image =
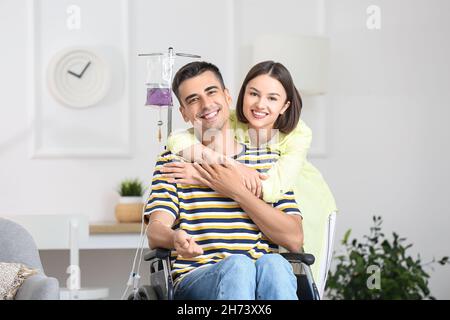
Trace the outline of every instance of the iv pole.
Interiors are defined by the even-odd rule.
[[[173,68],[173,63],[175,56],[185,57],[192,58],[201,58],[201,56],[192,54],[182,53],[174,53],[173,51],[173,47],[169,47],[168,50],[168,54],[170,67],[170,71],[169,92],[171,93],[172,89],[171,84],[172,86]],[[167,137],[169,136],[172,131],[172,106],[168,106],[167,119]],[[138,56],[158,56],[165,55],[162,53],[141,53],[143,54],[138,54]]]

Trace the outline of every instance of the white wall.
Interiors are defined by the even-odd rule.
[[[449,12],[450,4],[446,1],[348,1],[327,1],[328,29],[332,40],[331,85],[329,96],[329,132],[331,152],[329,159],[315,161],[328,179],[335,193],[341,213],[338,219],[337,239],[341,239],[345,229],[352,228],[357,236],[367,232],[371,223],[370,216],[376,214],[383,216],[386,232],[395,231],[414,244],[412,253],[420,252],[424,261],[449,254],[450,235],[447,231],[450,225],[449,213],[450,201],[448,196],[450,172],[448,165],[450,161],[449,145],[450,129],[446,122],[450,117],[449,103],[450,63],[450,42],[447,34],[450,27],[450,22],[444,13]],[[439,298],[450,298],[450,287],[447,280],[450,274],[450,268],[438,266],[432,274],[431,290]],[[381,9],[382,21],[381,30],[368,30],[365,26],[365,9],[372,4],[377,4]]]
[[[321,170],[335,194],[340,211],[335,239],[341,239],[344,231],[351,227],[357,237],[367,232],[374,214],[383,215],[386,232],[396,231],[414,244],[413,253],[420,252],[424,260],[448,254],[449,235],[446,231],[450,225],[447,214],[450,203],[448,195],[450,174],[447,166],[450,156],[448,149],[450,130],[445,122],[450,118],[449,65],[450,45],[446,31],[450,29],[450,22],[444,13],[449,11],[450,3],[444,0],[386,1],[345,0],[326,2],[326,30],[331,39],[331,73],[329,94],[325,95],[327,128],[325,133],[327,140],[327,157],[309,159]],[[114,189],[123,177],[137,176],[146,181],[151,177],[155,156],[161,150],[156,141],[156,112],[143,108],[143,64],[136,60],[134,99],[134,149],[132,159],[78,159],[32,160],[28,158],[30,133],[27,121],[27,55],[29,40],[25,0],[0,0],[1,73],[0,78],[0,214],[47,213],[80,213],[89,215],[91,221],[114,219],[113,211],[117,197]],[[269,0],[215,1],[213,6],[206,0],[152,2],[132,0],[134,10],[132,52],[165,50],[170,45],[181,51],[197,53],[220,66],[232,92],[236,93],[250,62],[250,46],[253,37],[262,32],[281,32],[285,30],[312,35],[317,32],[317,2],[287,0],[274,2]],[[114,259],[112,252],[105,250],[97,255],[89,252],[81,254],[81,265],[91,266],[99,263],[98,256],[109,257],[114,261],[109,273],[89,268],[86,286],[113,283],[113,297],[119,297],[122,279],[126,279],[133,252],[129,250],[119,251]],[[432,274],[431,290],[439,298],[450,298],[450,287],[446,280],[450,275],[449,267],[437,267]],[[44,265],[65,284],[64,270],[55,268],[65,255],[57,252],[43,252]],[[366,25],[366,7],[376,3],[381,9],[382,24],[380,30],[367,30]],[[172,12],[171,24],[167,23],[166,15],[148,14],[157,8]],[[174,129],[184,125],[175,109]],[[304,111],[306,120],[311,112],[305,104]]]

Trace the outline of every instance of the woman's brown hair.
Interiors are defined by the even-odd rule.
[[[294,83],[290,73],[283,64],[272,61],[265,61],[255,65],[247,74],[241,87],[237,101],[236,110],[236,115],[238,120],[244,123],[248,123],[248,121],[245,117],[243,111],[243,104],[245,92],[248,83],[253,79],[261,75],[268,75],[281,83],[285,91],[286,91],[287,99],[284,103],[290,102],[290,105],[286,111],[278,117],[274,124],[274,129],[277,129],[286,134],[288,134],[294,130],[299,121],[302,107],[302,99]]]

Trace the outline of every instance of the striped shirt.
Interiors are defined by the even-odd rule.
[[[157,161],[152,181],[152,190],[145,209],[146,221],[153,212],[160,211],[167,212],[175,218],[174,229],[180,228],[188,233],[204,251],[203,255],[192,258],[184,258],[177,255],[176,251],[172,251],[172,275],[175,285],[187,273],[197,268],[217,263],[226,257],[233,254],[243,254],[255,260],[265,254],[278,252],[278,246],[272,242],[263,234],[246,213],[234,200],[224,197],[208,187],[170,183],[161,176],[160,168],[166,163],[180,160],[177,156],[169,152],[164,152]],[[233,158],[236,160],[263,173],[269,170],[278,159],[280,154],[267,148],[254,148],[243,145],[243,151]],[[281,200],[270,205],[288,214],[301,215],[295,200],[294,193],[291,191],[286,193]]]

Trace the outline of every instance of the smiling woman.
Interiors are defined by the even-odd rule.
[[[274,78],[266,74],[262,74],[249,81],[245,89],[244,100],[244,105],[249,106],[242,111],[246,119],[252,119],[247,121],[252,123],[253,128],[260,130],[260,129],[271,130],[279,115],[283,115],[290,105],[290,101],[287,100],[286,92],[280,82]]]

